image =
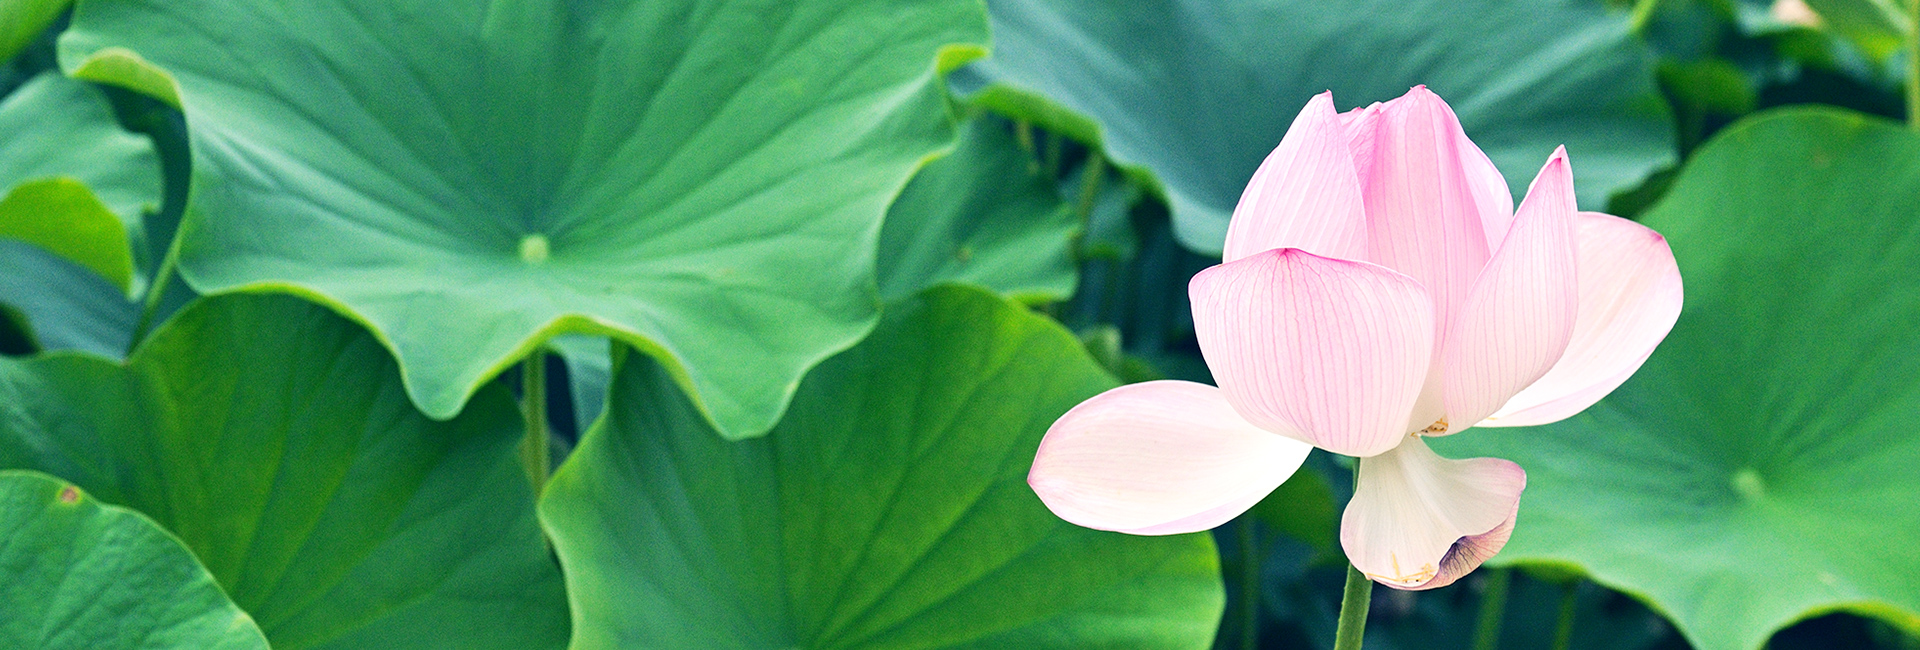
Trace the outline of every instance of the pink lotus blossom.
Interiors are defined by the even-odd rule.
[[[1563,148],[1550,155],[1516,212],[1507,184],[1483,152],[1468,139],[1449,106],[1422,86],[1398,99],[1338,114],[1329,92],[1312,98],[1248,185],[1230,223],[1222,263],[1197,274],[1189,284],[1198,343],[1219,386],[1159,380],[1115,388],[1079,404],[1052,425],[1040,447],[1028,482],[1055,514],[1081,526],[1139,534],[1172,534],[1210,529],[1244,512],[1291,475],[1313,447],[1359,458],[1357,491],[1343,514],[1341,542],[1351,563],[1375,581],[1401,589],[1428,589],[1451,583],[1500,550],[1513,528],[1526,473],[1511,461],[1488,458],[1449,460],[1434,454],[1423,438],[1454,434],[1473,426],[1524,426],[1561,420],[1597,402],[1635,372],[1674,325],[1682,302],[1681,278],[1663,236],[1628,220],[1576,209],[1570,164]]]

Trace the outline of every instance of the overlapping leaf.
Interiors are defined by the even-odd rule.
[[[968,120],[953,154],[932,163],[915,176],[890,209],[879,241],[878,274],[881,294],[887,301],[907,298],[923,288],[942,282],[966,283],[1031,302],[1062,301],[1071,295],[1078,277],[1071,245],[1082,226],[1070,205],[1062,201],[1052,179],[1042,173],[1032,155],[1022,150],[1005,121],[984,115]]]
[[[1475,430],[1443,440],[1448,456],[1489,455],[1515,459],[1530,475],[1515,534],[1496,562],[1572,564],[1607,585],[1640,595],[1669,616],[1696,646],[1712,650],[1759,648],[1773,631],[1803,617],[1839,609],[1881,617],[1911,632],[1920,630],[1920,560],[1903,541],[1920,538],[1920,441],[1912,419],[1920,410],[1920,189],[1920,136],[1875,119],[1829,108],[1774,112],[1729,128],[1695,155],[1668,195],[1643,221],[1668,237],[1687,283],[1687,305],[1672,334],[1638,374],[1606,401],[1573,419],[1539,428]]]
[[[1555,147],[1564,143],[1571,153],[1582,206],[1601,210],[1611,192],[1636,185],[1648,172],[1672,159],[1671,125],[1656,91],[1650,53],[1628,30],[1627,17],[1589,0],[1499,0],[1329,3],[1298,0],[1150,0],[1120,11],[1099,0],[992,0],[994,56],[956,74],[956,85],[978,90],[977,101],[1090,142],[1098,141],[1116,162],[1143,169],[1158,181],[1172,208],[1181,241],[1202,252],[1219,252],[1229,217],[1248,179],[1310,96],[1330,88],[1343,108],[1390,99],[1424,83],[1451,102],[1473,140],[1484,148],[1518,195]]]
[[[616,368],[611,410],[553,478],[541,502],[542,516],[566,569],[575,615],[575,648],[1206,648],[1224,601],[1212,546],[1207,536],[1135,537],[1077,528],[1050,514],[1023,481],[1041,436],[1053,419],[1082,399],[1113,385],[1066,332],[1042,318],[975,289],[944,286],[891,308],[872,337],[809,374],[782,423],[765,439],[729,443],[717,438],[655,364],[635,355]]]
[[[0,358],[0,467],[39,470],[72,481],[102,500],[140,510],[180,537],[239,605],[254,617],[276,648],[552,648],[564,644],[568,632],[562,584],[535,522],[531,493],[515,458],[518,415],[504,388],[485,388],[459,418],[432,422],[411,408],[387,353],[364,330],[320,307],[282,296],[229,296],[195,303],[147,340],[124,366],[69,353],[20,360]]]
[[[0,471],[0,574],[0,601],[5,603],[6,616],[0,616],[0,645],[45,650],[92,650],[104,648],[131,650],[266,650],[268,643],[254,623],[229,600],[208,572],[181,543],[141,514],[94,501],[74,486],[36,472]]]
[[[94,73],[163,95],[176,90],[192,134],[194,174],[188,221],[182,225],[181,272],[200,291],[279,290],[315,297],[369,325],[399,358],[412,399],[434,418],[452,417],[479,384],[554,334],[571,331],[617,336],[660,360],[723,436],[750,437],[771,428],[805,370],[864,335],[876,318],[872,251],[885,207],[921,161],[950,142],[952,128],[938,73],[977,55],[986,25],[978,4],[964,0],[718,0],[555,2],[543,0],[335,0],[290,4],[260,0],[82,1],[61,44],[62,63],[74,71],[108,59],[123,67]],[[152,78],[142,59],[171,74],[171,82]]]
[[[157,161],[148,140],[120,129],[103,97],[96,89],[54,73],[43,73],[19,87],[0,104],[0,229],[0,237],[29,242],[73,260],[127,291],[135,283],[134,270],[148,265],[141,221],[145,210],[158,205],[161,186]]]

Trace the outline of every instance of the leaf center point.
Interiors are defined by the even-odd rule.
[[[518,252],[520,259],[527,264],[536,265],[544,262],[548,259],[550,252],[550,242],[543,234],[531,234],[524,237],[519,243]]]

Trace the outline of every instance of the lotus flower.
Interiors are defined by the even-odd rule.
[[[1428,589],[1452,583],[1501,549],[1513,529],[1526,473],[1510,460],[1441,458],[1423,440],[1479,426],[1532,426],[1568,417],[1595,403],[1636,371],[1671,328],[1681,308],[1681,279],[1664,237],[1642,226],[1607,214],[1578,212],[1565,148],[1549,156],[1516,212],[1507,184],[1486,156],[1467,138],[1450,107],[1422,86],[1396,100],[1337,114],[1330,92],[1313,97],[1250,181],[1232,217],[1221,263],[1194,276],[1189,285],[1197,338],[1218,386],[1161,380],[1115,388],[1079,404],[1052,425],[1040,447],[1028,481],[1053,513],[1081,526],[1139,534],[1173,534],[1213,528],[1250,508],[1296,471],[1312,447],[1359,458],[1356,491],[1342,518],[1341,545],[1354,566],[1379,583],[1402,589]]]

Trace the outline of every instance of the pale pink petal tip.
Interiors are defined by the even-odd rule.
[[[1480,426],[1529,426],[1558,421],[1586,409],[1618,387],[1643,364],[1676,323],[1683,305],[1683,282],[1666,238],[1640,224],[1602,213],[1582,212],[1575,218],[1575,236],[1578,253],[1578,311],[1572,337],[1563,356],[1549,372],[1508,401],[1498,412],[1481,422]]]
[[[1229,262],[1268,250],[1287,247],[1304,249],[1329,257],[1356,259],[1365,253],[1365,221],[1361,191],[1346,130],[1333,105],[1331,91],[1313,97],[1295,119],[1281,142],[1266,158],[1247,185],[1231,219],[1222,258]]]
[[[1294,473],[1311,450],[1311,446],[1261,430],[1240,418],[1216,387],[1183,381],[1155,381],[1113,388],[1078,405],[1055,422],[1042,440],[1027,481],[1049,510],[1066,521],[1089,528],[1145,535],[1176,534],[1210,529],[1231,519],[1253,506]]]
[[[1388,453],[1360,460],[1359,486],[1342,517],[1341,544],[1353,565],[1376,582],[1402,590],[1430,589],[1450,584],[1496,554],[1505,544],[1512,531],[1526,479],[1523,469],[1509,461],[1491,458],[1452,460],[1437,456],[1417,437]]]
[[[1331,259],[1296,249],[1277,249],[1207,269],[1196,275],[1189,284],[1197,338],[1208,365],[1235,411],[1255,425],[1336,453],[1364,457],[1384,452],[1405,439],[1407,419],[1432,361],[1433,317],[1431,302],[1417,282],[1394,271],[1368,263]]]
[[[1562,152],[1557,152],[1540,171],[1518,211],[1507,234],[1478,277],[1450,328],[1443,353],[1445,411],[1456,432],[1493,415],[1516,395],[1545,375],[1564,355],[1574,332],[1578,311],[1577,251],[1573,229],[1576,209],[1571,174]]]

